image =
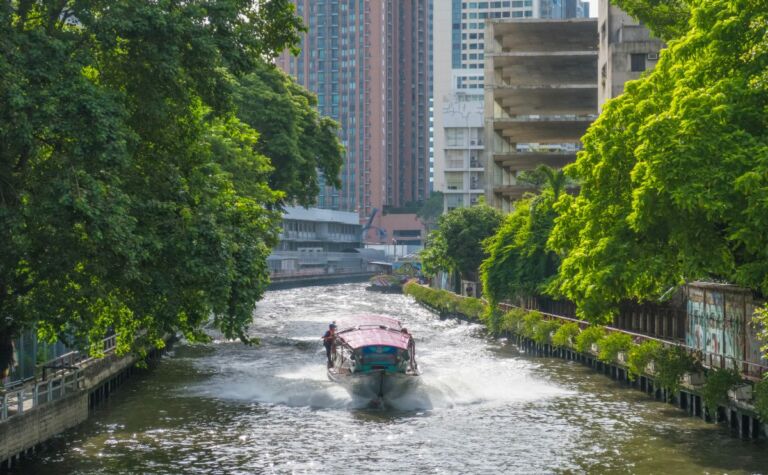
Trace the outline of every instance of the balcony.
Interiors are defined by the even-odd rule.
[[[578,143],[595,117],[588,116],[586,117],[576,117],[569,119],[555,119],[511,118],[493,118],[493,128],[511,143],[532,143],[549,144]]]
[[[573,114],[578,115],[595,114],[597,110],[597,84],[585,85],[523,86],[500,86],[493,89],[494,100],[510,115],[552,115]]]
[[[576,158],[576,152],[515,152],[511,153],[497,153],[493,155],[493,159],[496,164],[510,171],[518,171],[534,169],[540,165],[545,165],[557,169],[562,168],[568,164],[574,162]]]

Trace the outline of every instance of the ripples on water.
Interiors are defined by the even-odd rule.
[[[721,428],[686,417],[673,407],[655,402],[577,364],[554,359],[526,357],[510,346],[487,340],[480,326],[439,319],[404,296],[371,294],[358,284],[270,292],[257,308],[251,333],[263,342],[253,347],[219,340],[207,346],[178,346],[152,371],[128,383],[84,425],[60,438],[55,448],[21,467],[26,473],[504,473],[765,473],[768,468],[767,445],[732,438]],[[398,317],[416,337],[419,362],[423,372],[420,390],[394,401],[383,411],[369,410],[325,377],[324,352],[319,339],[329,321],[361,313],[380,313]]]

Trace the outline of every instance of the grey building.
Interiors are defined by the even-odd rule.
[[[288,207],[285,211],[279,243],[267,260],[271,276],[299,276],[363,272],[367,270],[369,261],[384,259],[384,252],[373,252],[363,249],[362,230],[357,213],[314,208]]]
[[[580,139],[597,115],[597,70],[598,48],[597,23],[595,19],[550,20],[496,21],[487,23],[485,33],[485,132],[487,148],[486,163],[488,182],[486,197],[488,203],[506,212],[510,211],[514,202],[531,189],[517,182],[517,177],[520,171],[533,169],[542,163],[558,169],[573,161],[580,146]]]
[[[589,4],[580,0],[531,0],[493,1],[435,0],[434,39],[435,48],[434,115],[434,189],[444,193],[444,210],[473,205],[486,193],[489,185],[485,163],[487,148],[484,129],[484,90],[487,86],[484,69],[486,37],[486,22],[501,21],[527,21],[538,18],[568,18],[589,16]]]
[[[599,49],[598,65],[599,69],[598,100],[598,106],[600,110],[606,101],[621,94],[627,81],[637,79],[644,71],[653,69],[659,56],[659,52],[664,46],[661,40],[651,37],[649,31],[626,13],[606,0],[600,0],[598,7]]]

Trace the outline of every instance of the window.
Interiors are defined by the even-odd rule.
[[[645,71],[646,67],[646,55],[642,53],[634,53],[630,55],[631,63],[631,72],[640,72]]]
[[[447,189],[453,191],[459,191],[464,189],[464,177],[462,172],[454,173],[446,172],[445,174]]]
[[[446,146],[461,146],[465,145],[466,137],[465,133],[465,129],[461,128],[445,128],[446,138]]]

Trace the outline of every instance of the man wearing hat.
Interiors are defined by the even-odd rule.
[[[330,368],[332,364],[331,356],[335,338],[336,325],[333,321],[329,326],[329,328],[322,337],[324,346],[326,351],[327,361],[327,366]]]

